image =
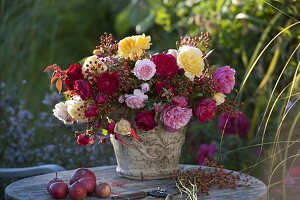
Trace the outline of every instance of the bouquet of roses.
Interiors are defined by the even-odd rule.
[[[66,70],[62,70],[59,66],[55,64],[47,67],[46,70],[53,70],[51,82],[56,82],[57,89],[65,95],[66,101],[56,104],[53,111],[55,116],[66,124],[85,123],[87,129],[75,132],[77,143],[82,145],[93,144],[97,138],[104,143],[108,134],[113,134],[115,138],[121,140],[122,136],[127,136],[139,140],[139,131],[151,131],[158,126],[162,126],[169,131],[177,130],[186,126],[193,116],[201,123],[211,121],[218,113],[230,110],[234,107],[235,103],[227,99],[226,95],[231,93],[235,84],[235,70],[228,66],[220,67],[210,67],[206,58],[213,51],[209,51],[209,35],[203,32],[200,37],[182,37],[176,43],[177,49],[170,49],[166,52],[151,55],[148,51],[152,45],[150,36],[138,35],[127,37],[119,41],[115,40],[111,34],[105,34],[100,37],[100,45],[95,48],[92,55],[75,64],[71,64]]]

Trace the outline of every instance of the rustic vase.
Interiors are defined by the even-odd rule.
[[[183,128],[178,130],[174,132],[170,132],[161,126],[159,126],[154,129],[146,132],[142,131],[137,132],[140,138],[140,142],[136,140],[131,137],[126,136],[122,136],[123,142],[120,142],[113,137],[113,135],[110,139],[114,149],[117,162],[117,166],[116,171],[120,176],[132,179],[161,179],[168,178],[172,177],[174,171],[179,169],[179,161],[181,153],[181,149],[185,139],[185,129]]]

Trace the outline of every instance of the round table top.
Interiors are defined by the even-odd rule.
[[[167,186],[174,183],[173,179],[151,180],[135,180],[119,177],[115,170],[116,166],[106,166],[102,167],[89,168],[95,173],[98,182],[108,182],[112,187],[112,194],[122,194],[140,191],[145,191],[147,192],[158,188],[159,187],[163,189]],[[55,177],[55,173],[41,175],[23,179],[12,183],[5,188],[5,200],[30,200],[34,199],[43,200],[47,200],[52,199],[48,193],[46,188],[49,180]],[[203,194],[199,195],[199,199],[212,199],[217,200],[224,199],[229,200],[233,199],[246,200],[266,199],[266,187],[264,183],[253,177],[241,175],[241,179],[250,177],[252,184],[243,185],[241,181],[242,186],[235,189],[226,189],[214,188],[210,190],[209,195]],[[69,170],[67,171],[58,172],[58,177],[63,179],[67,184],[74,170]],[[200,166],[188,165],[181,165],[181,168],[186,169],[194,168]],[[99,199],[94,196],[87,196],[86,199],[90,200],[95,199]],[[143,199],[157,199],[153,197],[147,197]],[[174,197],[174,199],[180,199],[179,195]]]

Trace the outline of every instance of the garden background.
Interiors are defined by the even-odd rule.
[[[263,180],[270,188],[272,198],[291,199],[296,191],[300,189],[300,170],[291,175],[291,170],[300,166],[299,158],[300,110],[299,66],[300,54],[299,46],[300,32],[299,24],[300,14],[300,3],[296,0],[278,0],[274,1],[254,0],[188,0],[184,1],[174,0],[91,0],[87,1],[79,0],[0,0],[0,167],[20,167],[51,163],[59,164],[70,170],[82,166],[88,167],[115,164],[112,147],[108,143],[84,147],[77,145],[71,127],[66,127],[52,115],[52,110],[61,97],[49,83],[49,74],[43,72],[46,66],[55,63],[66,68],[72,63],[90,55],[99,41],[99,36],[105,32],[113,33],[117,39],[136,34],[144,33],[151,36],[153,44],[151,48],[152,53],[175,48],[175,42],[182,35],[199,36],[204,30],[211,35],[213,53],[207,59],[218,66],[231,65],[236,71],[236,85],[233,97],[237,96],[240,110],[248,116],[249,128],[246,135],[238,133],[224,137],[217,128],[217,121],[202,125],[196,122],[189,127],[181,163],[197,164],[197,152],[201,144],[215,145],[216,150],[215,155],[221,155],[221,161],[226,168],[247,172]],[[1,194],[10,180],[0,179]]]

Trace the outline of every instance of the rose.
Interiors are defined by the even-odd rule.
[[[144,59],[142,60],[138,60],[135,64],[135,66],[133,70],[134,75],[140,80],[142,80],[146,81],[151,79],[154,75],[156,71],[156,66],[153,62],[148,59]]]
[[[148,96],[143,93],[140,89],[135,89],[133,94],[129,95],[125,95],[125,102],[127,105],[129,107],[133,109],[139,109],[144,107],[145,106],[144,101],[148,99]]]
[[[213,77],[214,84],[215,88],[217,91],[222,93],[229,94],[233,88],[235,84],[235,70],[229,67],[229,66],[226,66],[219,68],[214,72]]]
[[[155,122],[154,115],[152,112],[148,111],[141,111],[135,116],[134,121],[136,122],[136,126],[140,129],[144,131],[148,131],[151,130],[157,126],[158,124]]]
[[[76,63],[75,64],[71,64],[67,70],[67,76],[72,79],[76,80],[81,79],[83,79],[82,68],[80,64]]]
[[[150,89],[150,87],[148,83],[144,83],[141,85],[141,89],[143,93],[145,93],[149,91]]]
[[[76,80],[83,79],[82,69],[80,64],[76,63],[75,64],[71,64],[67,70],[67,77],[63,80],[64,84],[68,90],[73,90],[74,88],[74,83]]]
[[[114,133],[115,123],[114,121],[110,120],[107,124],[107,128],[106,126],[108,133],[114,134],[112,133]]]
[[[89,144],[89,140],[88,136],[87,136],[83,134],[82,134],[78,136],[77,137],[77,143],[80,145],[85,145]]]
[[[179,97],[177,96],[178,97],[173,97],[171,100],[172,103],[179,106],[184,107],[186,107],[188,104],[188,99],[184,96]]]
[[[96,87],[98,88],[100,92],[106,95],[112,95],[118,91],[119,85],[119,77],[118,72],[114,71],[116,72],[105,72],[100,75],[97,79]]]
[[[202,57],[203,55],[200,49],[190,46],[185,45],[180,47],[178,52],[177,59],[179,66],[185,70],[185,76],[189,78],[192,82],[195,76],[199,77],[201,75],[204,68],[204,61]]]
[[[241,136],[242,137],[246,137],[247,134],[249,129],[249,123],[246,115],[245,114],[245,113],[238,111],[234,111],[236,112],[226,112],[222,114],[219,118],[218,124],[218,128],[220,132],[220,133],[224,133],[224,136],[235,134],[237,134]]]
[[[177,59],[178,51],[174,49],[169,49],[167,53],[168,54],[172,55],[175,59]]]
[[[122,135],[130,135],[131,133],[131,126],[130,122],[126,121],[128,120],[122,119],[118,122],[117,122],[114,128],[114,132],[119,134]]]
[[[81,99],[80,96],[76,95],[71,98],[71,99],[66,101],[65,103],[67,106],[67,110],[70,116],[76,120],[76,121],[84,123],[89,121],[89,119],[85,117],[85,112],[89,104],[88,102]]]
[[[212,99],[204,99],[198,103],[194,109],[194,113],[195,115],[201,123],[203,123],[212,120],[214,118],[216,111],[216,101]]]
[[[184,126],[186,126],[192,116],[192,109],[180,107],[181,106],[167,105],[164,109],[160,116],[160,120],[170,129],[168,130],[176,130]]]
[[[102,104],[106,103],[107,99],[106,95],[100,94],[98,94],[95,99],[95,102],[98,104]]]
[[[222,105],[220,104],[224,103],[226,95],[225,95],[222,93],[215,93],[213,99],[214,97],[215,102],[216,100],[216,105]]]
[[[54,116],[58,118],[60,120],[64,122],[64,124],[73,124],[75,121],[76,120],[72,118],[69,114],[67,110],[67,106],[64,102],[60,102],[55,105],[55,109],[53,111]]]
[[[212,159],[214,155],[216,152],[216,148],[214,144],[209,144],[211,145],[205,144],[201,144],[199,147],[196,157],[197,162],[200,166],[201,165],[205,164],[205,159]]]
[[[169,54],[161,53],[162,54],[157,54],[152,56],[150,60],[156,65],[156,75],[162,78],[172,78],[176,75],[179,68],[177,64],[176,60],[173,56]]]
[[[79,95],[80,96],[82,100],[88,100],[92,95],[92,88],[90,84],[87,80],[81,79],[80,80],[76,80],[74,83],[74,89],[75,93]]]

